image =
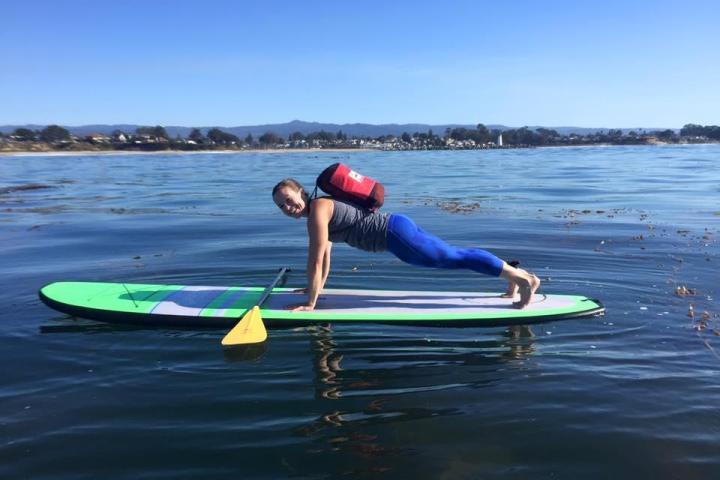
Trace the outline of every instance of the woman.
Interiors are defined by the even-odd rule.
[[[541,281],[534,275],[508,264],[486,251],[474,248],[462,249],[453,247],[416,226],[413,221],[404,215],[379,213],[372,213],[352,205],[328,197],[310,198],[303,186],[291,177],[278,183],[272,191],[273,201],[286,215],[298,219],[307,217],[309,244],[307,270],[308,280],[306,292],[308,296],[306,304],[295,307],[294,311],[312,311],[329,275],[332,242],[344,242],[356,248],[374,252],[388,250],[401,260],[414,265],[442,268],[465,268],[505,279],[510,283],[504,297],[513,298],[519,291],[520,299],[512,305],[521,309],[528,305]]]

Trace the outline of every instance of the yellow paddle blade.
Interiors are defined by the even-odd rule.
[[[262,319],[259,308],[256,306],[245,314],[238,324],[223,338],[221,342],[223,346],[230,346],[246,344],[261,343],[267,339],[267,332]]]

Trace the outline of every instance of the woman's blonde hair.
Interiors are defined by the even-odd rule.
[[[282,180],[276,184],[272,191],[273,197],[277,191],[282,188],[286,187],[290,187],[295,191],[299,191],[304,190],[303,186],[296,180],[292,178],[287,178]]]

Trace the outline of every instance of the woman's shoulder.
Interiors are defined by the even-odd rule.
[[[332,198],[326,197],[318,197],[320,198],[313,199],[312,202],[311,214],[313,215],[328,216],[332,215],[334,208],[334,202]]]
[[[315,199],[313,199],[313,205],[317,206],[322,205],[326,208],[333,205],[335,201],[335,200],[330,197],[319,197]]]

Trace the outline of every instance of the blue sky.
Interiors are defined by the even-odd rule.
[[[286,122],[294,119],[340,123],[449,123],[602,127],[679,127],[687,123],[720,124],[720,1],[515,1],[382,2],[302,1],[34,1],[0,0],[0,124],[57,123],[64,125],[119,123],[202,126],[230,126]]]

